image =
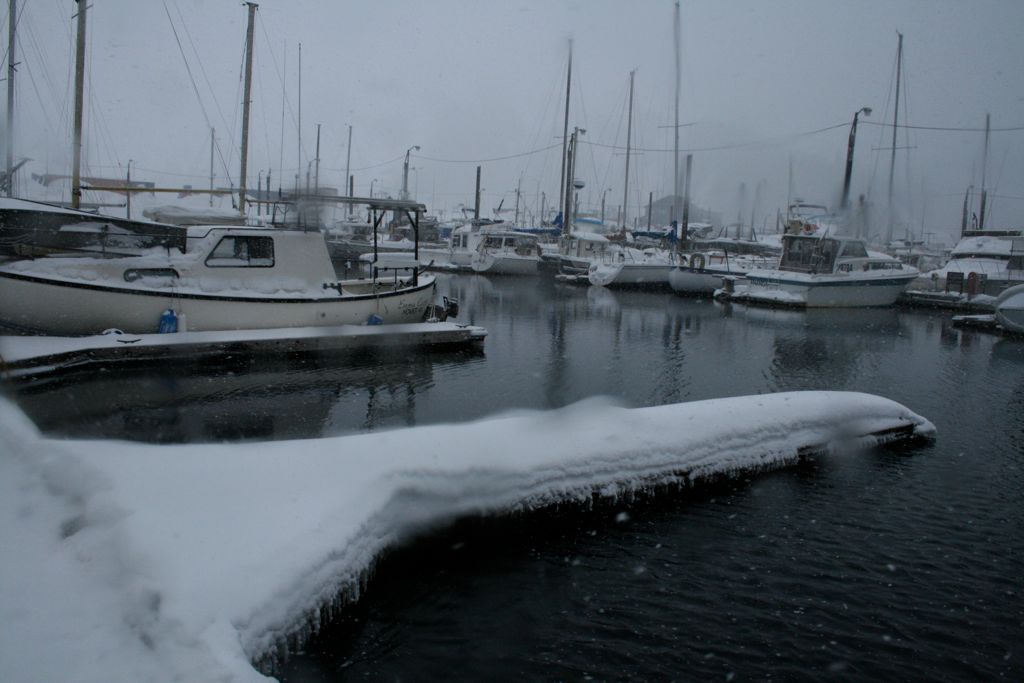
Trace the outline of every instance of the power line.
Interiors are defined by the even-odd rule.
[[[561,143],[555,144],[529,151],[511,155],[482,159],[471,159],[459,160],[435,158],[419,155],[413,155],[417,158],[440,163],[480,163],[498,161],[524,157],[561,147]],[[374,167],[365,167],[369,169]]]
[[[786,136],[717,146],[682,149],[678,151],[691,153],[695,152],[718,151],[765,145],[817,134],[835,129],[849,126],[848,121],[815,130]],[[622,150],[626,148],[613,145],[609,145],[581,139],[580,143],[615,150]],[[632,152],[673,153],[675,149],[633,148]]]
[[[906,124],[899,124],[895,127],[907,129],[955,132],[985,132],[986,128],[962,127],[952,127],[930,126]],[[1012,132],[1024,130],[1024,126],[1012,126],[1014,127],[990,128],[988,132]],[[873,121],[861,120],[861,124],[871,125],[883,127],[893,127],[893,124]]]

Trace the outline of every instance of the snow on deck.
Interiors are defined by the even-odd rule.
[[[249,681],[266,680],[249,663],[271,653],[286,637],[302,631],[316,611],[347,590],[354,592],[378,555],[409,531],[460,516],[533,509],[565,501],[589,501],[592,495],[614,496],[660,485],[794,462],[800,449],[844,442],[874,443],[869,434],[901,428],[926,437],[935,434],[933,424],[889,399],[849,392],[799,392],[720,399],[636,410],[594,399],[556,411],[507,414],[467,424],[433,426],[302,441],[164,446],[108,441],[58,440],[42,437],[14,405],[0,400],[0,534],[6,557],[0,567],[0,681],[37,681]]]

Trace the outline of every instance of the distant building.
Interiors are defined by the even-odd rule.
[[[666,196],[653,201],[651,208],[651,218],[650,223],[652,227],[668,226],[672,220],[682,220],[682,212],[683,200],[679,196],[678,201],[680,216],[673,216],[673,196]],[[707,223],[717,226],[722,225],[722,218],[721,214],[699,206],[691,202],[689,207],[688,220],[692,223]],[[646,226],[648,219],[646,209],[640,219],[641,227]]]

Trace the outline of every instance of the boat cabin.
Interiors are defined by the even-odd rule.
[[[510,232],[482,233],[482,240],[478,248],[478,250],[524,256],[530,256],[539,254],[539,249],[537,237],[529,233]]]
[[[812,273],[827,273],[848,271],[853,268],[855,261],[860,261],[864,270],[870,267],[870,257],[863,240],[854,238],[840,237],[825,237],[813,235],[787,234],[783,236],[783,248],[778,270]]]
[[[603,235],[590,232],[574,231],[568,236],[563,236],[559,242],[559,251],[560,255],[573,258],[592,259],[602,255],[610,243],[609,239]]]

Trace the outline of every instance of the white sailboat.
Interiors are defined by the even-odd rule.
[[[474,272],[500,275],[536,275],[539,269],[541,249],[535,235],[510,229],[491,228],[479,233],[479,241],[470,264]]]
[[[615,244],[612,248],[604,250],[591,264],[588,270],[588,279],[592,285],[612,287],[630,286],[653,287],[667,286],[669,274],[674,267],[676,262],[671,252],[653,247],[640,249]],[[626,229],[626,209],[628,201],[633,100],[635,71],[630,73],[629,103],[627,126],[623,207],[623,234]]]
[[[412,258],[381,255],[375,247],[371,277],[337,282],[322,233],[315,231],[210,226],[177,229],[185,236],[177,245],[146,250],[142,254],[112,257],[108,254],[60,255],[10,262],[0,267],[0,323],[46,334],[92,334],[110,327],[137,334],[162,330],[164,317],[177,321],[184,314],[192,331],[332,326],[346,324],[415,322],[422,319],[434,296],[434,277],[420,275],[414,243]],[[244,216],[249,108],[255,3],[248,4],[239,207]],[[85,3],[79,7],[78,53],[73,180],[73,205],[80,197],[79,167]],[[371,211],[405,212],[418,235],[419,217],[426,207],[413,201],[345,199],[350,202],[370,205]],[[180,326],[167,324],[168,331]]]
[[[140,256],[114,257],[56,255],[37,259],[16,261],[0,266],[0,322],[8,326],[51,335],[95,334],[110,328],[138,334],[159,331],[163,315],[187,320],[187,329],[194,331],[330,326],[347,324],[419,322],[434,298],[435,278],[420,274],[416,260],[379,257],[372,277],[338,281],[320,232],[246,227],[203,226],[189,228],[186,250],[154,248]]]

